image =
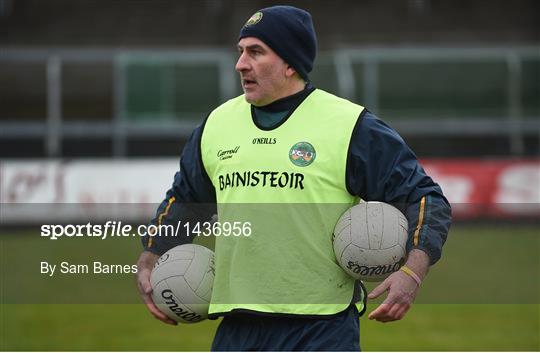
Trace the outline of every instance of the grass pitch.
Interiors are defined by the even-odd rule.
[[[441,261],[432,270],[416,303],[402,321],[384,324],[367,320],[367,315],[361,319],[361,345],[363,350],[398,351],[481,351],[479,350],[540,351],[540,301],[538,297],[540,234],[535,226],[455,226],[452,230]],[[136,291],[133,278],[123,278],[115,282],[97,282],[96,286],[78,288],[79,292],[96,292],[125,293],[128,304],[14,304],[13,295],[53,295],[54,289],[31,285],[33,281],[25,281],[26,271],[36,271],[33,263],[27,270],[21,265],[13,268],[12,263],[29,263],[28,259],[39,260],[43,255],[43,248],[32,247],[32,234],[18,232],[0,237],[2,275],[0,284],[3,303],[0,308],[0,349],[14,351],[22,350],[87,351],[204,351],[209,350],[213,336],[219,321],[207,321],[191,325],[167,326],[153,319],[142,304],[134,304],[131,295]],[[71,249],[77,242],[65,241],[54,245],[54,252],[69,254],[75,259],[88,251],[88,246],[76,253]],[[137,241],[122,245],[125,261],[133,261],[141,249]],[[92,249],[106,260],[110,248]],[[58,292],[78,283],[63,283],[54,290]],[[368,313],[377,305],[369,304]]]

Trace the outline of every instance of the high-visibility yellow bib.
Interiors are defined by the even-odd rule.
[[[201,156],[206,171],[216,190],[218,206],[218,217],[223,229],[222,235],[216,237],[215,258],[215,275],[210,313],[215,315],[239,309],[270,313],[313,315],[331,315],[345,310],[352,301],[354,282],[337,264],[332,245],[332,233],[337,220],[344,211],[358,201],[346,189],[346,170],[348,150],[352,133],[363,107],[318,89],[310,94],[280,126],[270,130],[263,130],[254,123],[250,106],[242,95],[225,103],[210,114],[204,128],[201,141]]]

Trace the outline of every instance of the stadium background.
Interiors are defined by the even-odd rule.
[[[36,222],[36,214],[14,217],[9,206],[31,202],[44,205],[40,210],[46,214],[53,202],[108,204],[112,202],[159,202],[178,163],[178,156],[192,128],[217,104],[241,92],[234,69],[235,41],[240,26],[256,9],[276,3],[269,1],[168,1],[0,0],[0,169],[2,296],[0,323],[0,350],[208,350],[217,322],[171,328],[150,319],[143,306],[126,299],[122,304],[78,301],[69,304],[56,300],[10,301],[9,294],[26,272],[13,266],[22,256],[37,262],[44,250],[34,246],[35,230],[24,227]],[[459,216],[452,230],[441,264],[434,266],[425,289],[450,293],[442,300],[420,299],[404,321],[386,326],[361,319],[363,350],[539,350],[540,315],[538,299],[540,170],[540,6],[537,1],[433,0],[341,1],[284,1],[307,9],[313,14],[321,49],[312,76],[316,86],[363,104],[394,126],[441,182]],[[124,282],[114,290],[100,283],[88,291],[135,292],[133,282]],[[130,241],[120,256],[126,262],[135,261],[140,243]],[[516,292],[527,291],[533,296],[492,297],[484,292],[505,292],[500,287]],[[120,258],[111,250],[85,244],[84,251]],[[66,241],[55,249],[67,255],[82,251]],[[26,290],[41,295],[48,290],[29,284]],[[59,174],[65,179],[61,194],[57,191]]]

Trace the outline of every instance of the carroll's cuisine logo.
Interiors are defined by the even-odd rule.
[[[314,148],[310,143],[306,142],[299,142],[292,146],[289,152],[289,157],[292,163],[298,166],[303,167],[310,165],[314,161],[316,156],[316,152]]]
[[[263,15],[263,13],[261,12],[257,12],[251,16],[249,20],[245,23],[244,27],[247,27],[253,25],[257,23],[262,19]]]
[[[218,156],[220,160],[224,160],[232,158],[238,151],[240,147],[241,146],[236,146],[236,147],[231,149],[223,150],[220,149],[217,153],[217,158]]]

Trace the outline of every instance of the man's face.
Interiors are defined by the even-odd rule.
[[[263,106],[288,95],[288,88],[290,76],[294,75],[294,70],[281,59],[273,50],[260,40],[254,37],[245,37],[240,40],[237,45],[239,56],[235,69],[239,72],[242,86],[245,95],[246,101],[256,106]]]

